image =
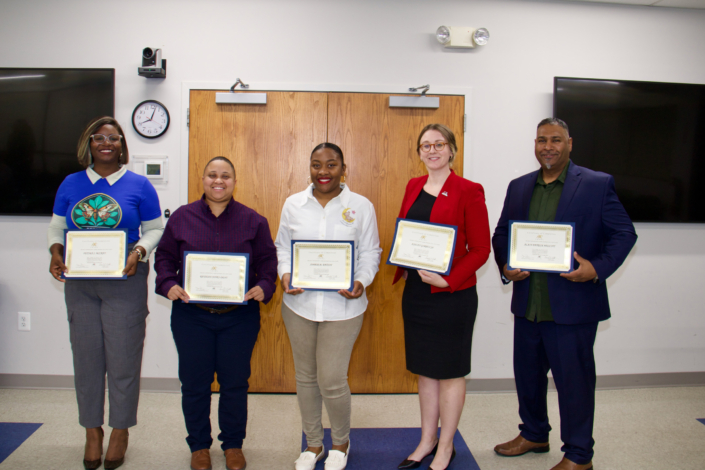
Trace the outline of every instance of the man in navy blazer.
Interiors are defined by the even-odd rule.
[[[570,161],[572,142],[567,125],[559,119],[549,118],[538,123],[535,153],[541,169],[513,180],[509,185],[502,212],[492,240],[496,261],[505,284],[513,282],[511,310],[515,316],[514,335],[514,372],[519,402],[520,434],[514,440],[495,446],[495,453],[512,458],[530,452],[549,452],[549,427],[546,399],[548,381],[547,374],[551,369],[558,394],[564,457],[552,470],[592,470],[593,444],[592,434],[594,417],[596,376],[593,350],[598,322],[610,318],[606,281],[624,261],[637,239],[631,220],[617,197],[612,176],[580,167]],[[564,274],[530,272],[507,268],[509,220],[575,222],[574,256],[576,269]]]

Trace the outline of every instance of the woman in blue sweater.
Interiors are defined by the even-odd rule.
[[[141,364],[147,314],[147,277],[149,272],[148,257],[161,238],[163,227],[157,193],[147,178],[128,171],[129,152],[122,128],[113,117],[103,117],[90,122],[78,142],[78,160],[87,170],[67,176],[57,192],[47,241],[51,254],[50,272],[59,282],[65,282],[65,298],[68,314],[80,424],[86,428],[86,443],[83,464],[86,469],[95,469],[101,466],[106,371],[108,377],[110,406],[109,425],[113,428],[104,463],[105,469],[115,469],[123,463],[128,441],[128,428],[136,424]],[[128,276],[126,280],[63,280],[60,275],[68,270],[64,263],[64,229],[128,229],[129,254],[123,273]]]

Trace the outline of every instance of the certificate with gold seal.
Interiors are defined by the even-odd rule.
[[[308,290],[352,290],[354,281],[354,241],[306,240],[292,240],[291,245],[292,260],[290,284],[292,288],[302,288]]]
[[[573,270],[573,260],[575,223],[566,222],[557,222],[509,221],[509,258],[507,264],[507,270],[521,269],[527,271],[558,273],[565,273]]]
[[[451,270],[457,232],[457,226],[423,222],[414,220],[398,218],[393,243],[387,263],[406,268],[425,270],[445,275],[449,274]]]
[[[69,270],[60,277],[67,279],[110,279],[123,280],[127,278],[123,273],[128,256],[127,230],[121,229],[96,229],[92,230],[65,230],[64,262]]]
[[[243,299],[248,289],[249,255],[248,253],[191,252],[186,251],[184,255],[183,266],[183,287],[190,298],[189,302],[215,304],[219,303],[230,304],[243,304],[247,302]]]

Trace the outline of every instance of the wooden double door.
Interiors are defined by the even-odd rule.
[[[353,393],[411,393],[417,390],[416,376],[406,370],[401,301],[404,281],[391,285],[395,267],[385,264],[391,247],[395,224],[408,180],[425,174],[425,169],[416,152],[416,141],[421,128],[430,123],[441,122],[454,130],[459,150],[454,162],[455,172],[463,174],[464,96],[439,96],[440,108],[389,108],[389,94],[353,93],[268,92],[266,105],[216,104],[214,90],[192,90],[190,94],[189,165],[188,202],[201,198],[203,192],[201,178],[206,163],[215,156],[225,156],[234,163],[238,175],[234,198],[267,218],[274,239],[278,229],[281,210],[287,197],[306,188],[309,175],[309,160],[312,149],[321,142],[333,142],[342,148],[347,166],[346,181],[351,190],[368,198],[375,206],[383,254],[379,272],[367,291],[369,302],[361,331],[353,351],[349,372],[350,387]],[[283,291],[279,288],[271,301],[261,309],[261,329],[252,360],[251,392],[295,393],[295,372],[290,344],[280,312]]]

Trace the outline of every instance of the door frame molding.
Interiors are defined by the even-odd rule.
[[[189,136],[189,130],[186,117],[187,110],[190,106],[190,90],[228,90],[232,85],[232,80],[226,82],[222,81],[183,81],[181,89],[180,131],[180,155],[178,165],[174,165],[179,169],[179,204],[184,205],[188,204]],[[408,85],[357,84],[310,83],[284,82],[263,82],[249,88],[245,91],[282,91],[327,93],[329,92],[409,94]],[[472,87],[456,87],[434,86],[432,95],[447,95],[464,96],[466,129],[464,134],[463,157],[463,178],[472,179],[473,171],[472,147],[471,116],[471,97]]]

